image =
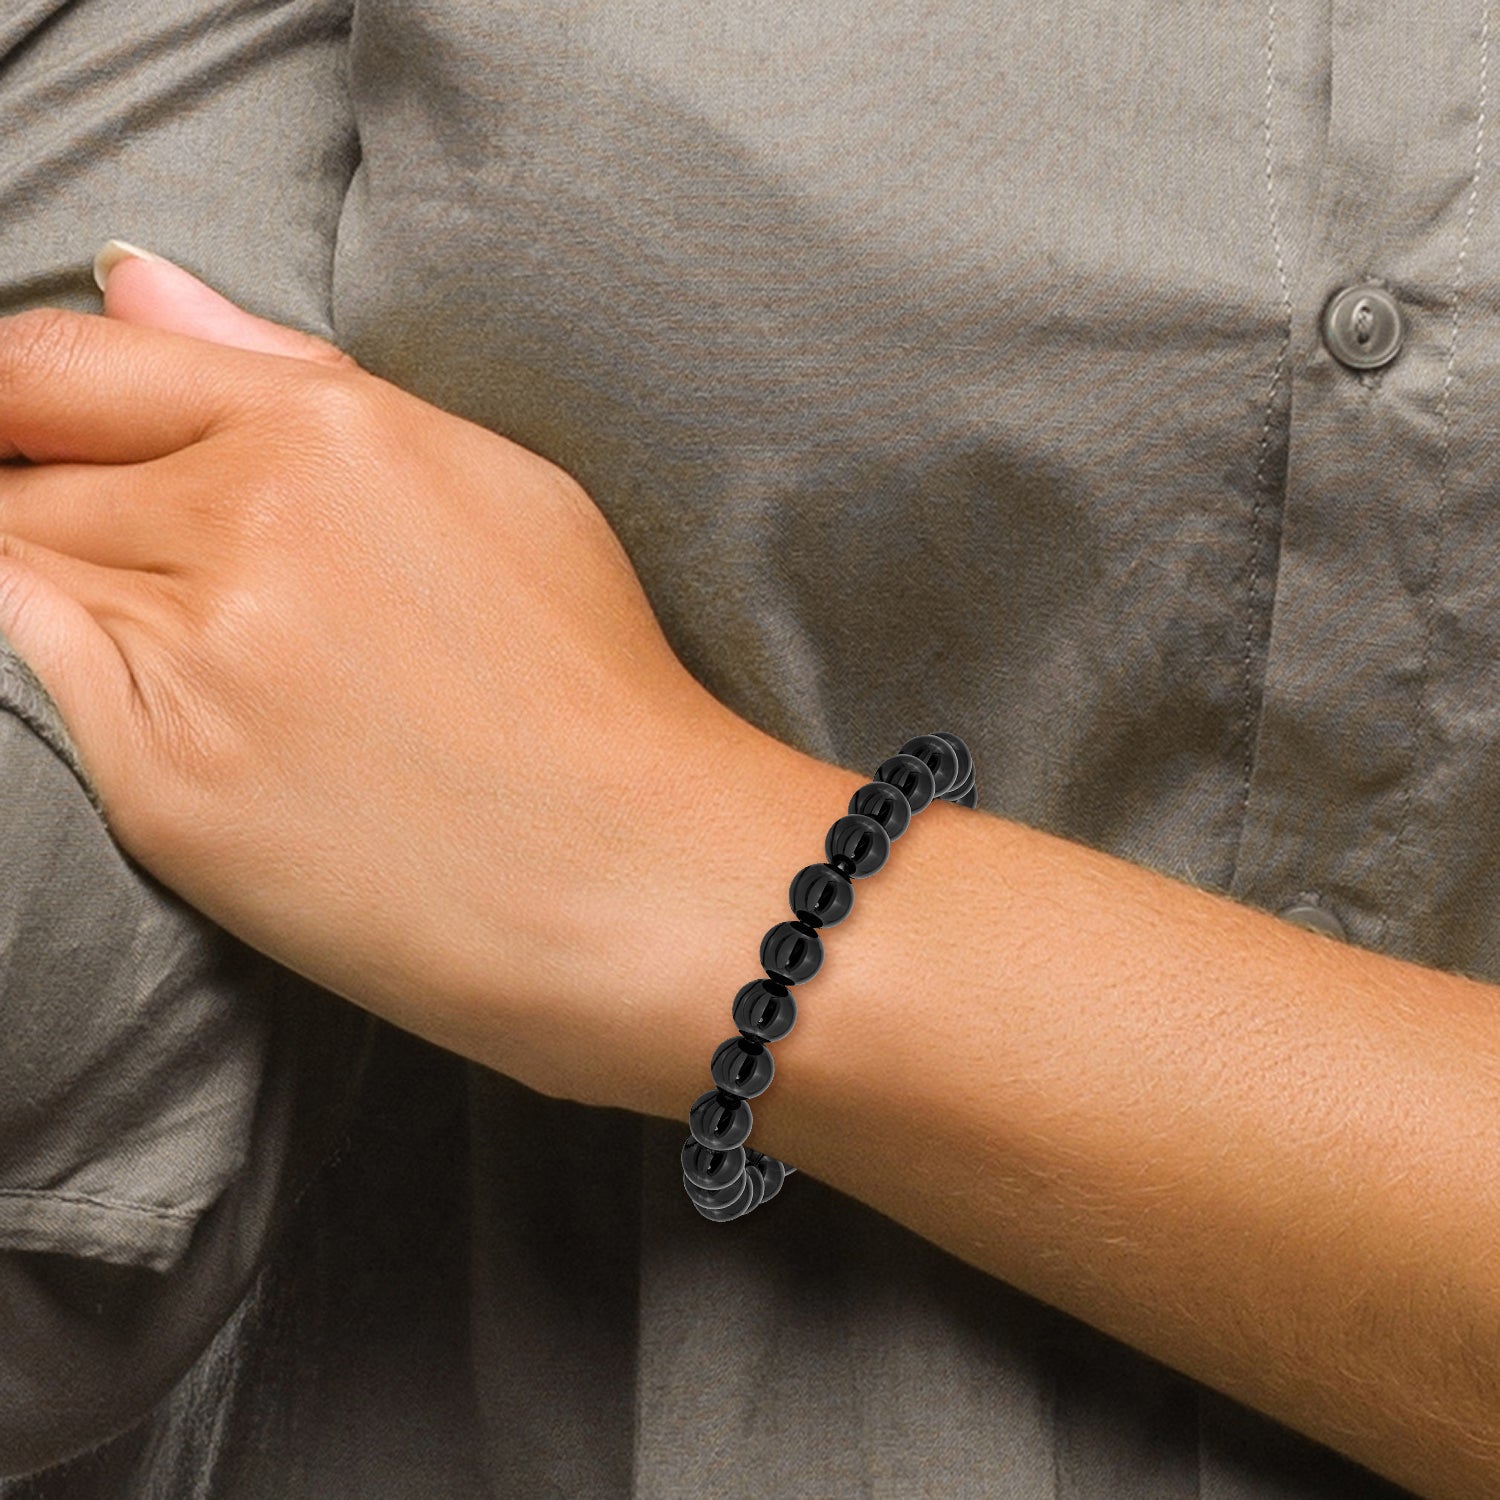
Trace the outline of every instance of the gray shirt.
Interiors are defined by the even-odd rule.
[[[976,752],[981,807],[1277,912],[1314,905],[1356,945],[1496,981],[1500,585],[1488,482],[1500,344],[1500,203],[1487,153],[1489,5],[1373,0],[1257,10],[1133,0],[886,0],[792,7],[775,0],[566,0],[554,5],[389,0],[255,7],[173,0],[127,40],[98,0],[0,22],[0,86],[25,127],[0,136],[4,310],[44,302],[97,310],[86,259],[112,233],[176,258],[251,310],[331,336],[374,372],[537,450],[578,475],[622,538],[677,654],[720,699],[767,731],[829,761],[868,770],[913,732],[950,727]],[[803,1173],[766,1213],[710,1226],[682,1198],[678,1123],[552,1101],[365,1018],[219,934],[115,853],[55,714],[8,669],[0,745],[16,922],[1,928],[0,1471],[52,1462],[128,1427],[100,1451],[0,1493],[13,1496],[407,1497],[967,1496],[1033,1500],[1328,1500],[1399,1493],[1331,1452],[997,1281]],[[1400,355],[1363,373],[1332,357],[1320,327],[1330,297],[1377,285],[1407,321]]]

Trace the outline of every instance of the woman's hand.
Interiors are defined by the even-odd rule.
[[[584,1042],[611,976],[599,964],[632,923],[641,884],[678,855],[694,799],[713,796],[717,765],[753,731],[690,677],[663,635],[627,556],[601,512],[563,471],[500,436],[406,394],[317,339],[248,316],[177,267],[128,258],[113,269],[106,318],[45,309],[0,320],[0,458],[28,460],[0,466],[0,628],[55,699],[122,848],[158,879],[255,948],[389,1020],[555,1094],[613,1103]]]

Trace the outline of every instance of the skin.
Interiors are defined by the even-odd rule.
[[[765,928],[784,916],[786,884],[866,777],[784,746],[713,700],[676,659],[613,532],[584,492],[551,464],[364,373],[331,346],[246,315],[179,269],[127,259],[110,274],[103,319],[45,311],[0,321],[0,452],[27,460],[0,469],[0,627],[55,697],[123,848],[166,884],[253,946],[381,1016],[554,1097],[685,1119]],[[791,1035],[775,1046],[776,1084],[755,1102],[752,1144],[876,1208],[965,1261],[1037,1295],[1435,1500],[1500,1494],[1500,990],[1307,934],[1258,911],[999,818],[939,802],[920,814],[834,933]],[[734,1233],[702,1222],[684,1199],[682,1233]]]

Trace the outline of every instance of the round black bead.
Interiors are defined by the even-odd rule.
[[[943,797],[962,782],[960,755],[954,746],[946,739],[934,734],[922,734],[907,741],[898,749],[898,754],[910,754],[923,761],[932,772],[935,784],[934,796]]]
[[[812,927],[819,928],[835,925],[847,916],[853,905],[853,887],[848,877],[826,862],[806,866],[794,877],[789,888],[789,905],[799,920]]]
[[[756,1152],[749,1152],[747,1170],[759,1171],[765,1179],[765,1190],[764,1201],[768,1201],[776,1195],[782,1187],[787,1174],[785,1166],[778,1159]]]
[[[936,783],[932,772],[924,761],[915,756],[898,753],[884,760],[875,772],[873,779],[890,783],[905,795],[914,815],[924,810],[936,796]]]
[[[752,1191],[752,1198],[745,1212],[753,1212],[767,1197],[767,1184],[766,1179],[762,1172],[747,1170],[747,1178],[751,1181]]]
[[[904,793],[887,781],[871,781],[856,791],[851,798],[847,811],[873,817],[884,829],[892,842],[903,834],[912,819],[912,808]]]
[[[729,1150],[708,1148],[689,1135],[682,1149],[681,1157],[684,1179],[703,1189],[718,1189],[736,1182],[745,1170],[748,1147],[737,1146]]]
[[[689,1124],[691,1134],[698,1142],[712,1149],[726,1151],[743,1144],[750,1134],[753,1117],[749,1104],[742,1099],[724,1094],[716,1088],[699,1096],[690,1109]]]
[[[721,1188],[705,1189],[684,1176],[683,1182],[686,1193],[696,1204],[708,1207],[719,1207],[734,1202],[742,1196],[744,1185],[743,1179],[737,1179]],[[748,1167],[746,1175],[750,1175]]]
[[[785,985],[791,986],[813,977],[822,966],[825,951],[816,929],[798,920],[776,924],[767,931],[760,944],[760,960],[768,975]]]
[[[874,818],[858,813],[849,813],[838,819],[831,825],[825,840],[825,853],[830,864],[851,878],[866,878],[881,869],[889,858],[891,841],[884,828]]]
[[[736,995],[733,1005],[733,1020],[738,1029],[752,1039],[768,1044],[779,1041],[789,1033],[795,1024],[797,1009],[795,999],[785,986],[772,979],[757,979],[743,986]]]
[[[955,800],[968,785],[972,784],[975,769],[973,758],[965,742],[958,735],[943,731],[934,731],[935,737],[945,740],[954,747],[959,759],[959,771],[953,787],[943,795],[951,800]]]
[[[977,806],[977,787],[971,784],[967,792],[954,799],[957,804],[972,809]]]
[[[774,1060],[764,1045],[738,1034],[720,1043],[711,1059],[711,1074],[716,1085],[722,1092],[744,1099],[757,1097],[769,1087],[774,1074]]]
[[[969,776],[962,782],[945,795],[946,800],[957,802],[971,790],[975,787],[975,775],[971,768]]]
[[[753,1201],[757,1201],[751,1174],[747,1172],[740,1185],[739,1194],[733,1202],[718,1207],[708,1206],[698,1202],[689,1194],[689,1199],[700,1215],[713,1221],[722,1222],[737,1218],[748,1211]]]

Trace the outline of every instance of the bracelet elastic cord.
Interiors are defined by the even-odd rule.
[[[737,1032],[715,1049],[709,1066],[715,1087],[696,1098],[688,1117],[690,1132],[681,1153],[685,1193],[706,1219],[723,1222],[747,1214],[775,1195],[796,1168],[745,1146],[753,1122],[749,1100],[767,1090],[775,1070],[768,1046],[789,1034],[795,1022],[797,1007],[790,990],[819,972],[824,954],[820,930],[842,921],[853,907],[853,880],[868,877],[886,865],[892,843],[906,830],[912,817],[940,798],[974,809],[977,803],[974,761],[960,737],[942,731],[911,738],[877,768],[873,779],[852,794],[847,813],[832,824],[825,838],[826,862],[803,867],[792,880],[788,898],[795,920],[779,922],[765,933],[759,952],[765,975],[740,988],[731,1009]]]

